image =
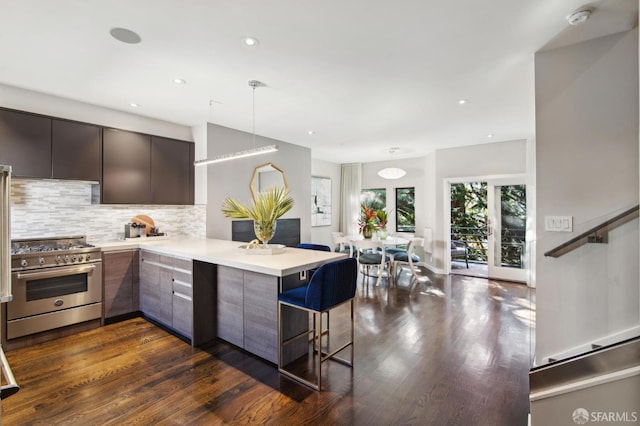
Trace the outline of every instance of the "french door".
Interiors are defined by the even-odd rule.
[[[487,252],[488,274],[489,278],[501,279],[511,281],[527,282],[528,272],[527,216],[526,187],[524,179],[517,179],[488,181],[487,190]]]

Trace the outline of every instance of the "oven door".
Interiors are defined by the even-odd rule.
[[[57,267],[33,271],[17,272],[12,273],[13,300],[7,304],[7,319],[11,320],[49,312],[53,312],[102,301],[102,291],[101,287],[102,275],[100,263]]]

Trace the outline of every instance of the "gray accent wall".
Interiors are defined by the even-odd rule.
[[[544,257],[544,252],[621,211],[638,203],[638,29],[556,49],[537,53],[535,59],[537,219],[536,359],[539,363],[546,357],[588,344],[605,336],[638,326],[640,317],[638,267],[638,219],[626,224],[609,233],[608,244],[587,244],[559,258]],[[547,215],[573,216],[574,233],[545,232],[544,221]]]
[[[251,202],[250,181],[255,167],[270,162],[284,170],[288,182],[290,193],[294,200],[294,207],[282,218],[301,218],[301,242],[310,241],[311,235],[310,199],[311,195],[311,149],[256,135],[255,146],[259,147],[275,144],[280,148],[277,152],[202,166],[207,168],[207,221],[206,232],[208,238],[231,239],[231,219],[224,217],[220,208],[227,196],[246,203]],[[207,158],[212,158],[218,155],[245,150],[253,148],[253,134],[213,124],[207,123]]]

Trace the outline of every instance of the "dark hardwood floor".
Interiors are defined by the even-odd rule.
[[[534,314],[532,290],[522,285],[461,276],[431,277],[431,282],[410,289],[405,275],[397,287],[365,285],[359,279],[356,308],[355,369],[328,360],[323,371],[323,392],[314,392],[279,375],[276,367],[221,341],[204,348],[193,348],[178,338],[140,318],[129,320],[53,341],[11,351],[6,354],[21,389],[19,393],[2,402],[2,425],[69,424],[87,425],[124,424],[210,425],[214,424],[475,425],[526,425],[528,411],[528,371],[530,364]],[[332,325],[338,325],[340,314],[332,316]]]

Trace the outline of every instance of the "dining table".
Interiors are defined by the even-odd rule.
[[[375,236],[369,239],[365,239],[361,234],[356,235],[344,235],[344,240],[348,241],[357,248],[358,246],[358,242],[367,240],[372,241],[380,241],[385,247],[385,255],[390,258],[389,267],[387,271],[383,271],[383,273],[387,278],[391,285],[395,280],[395,274],[392,267],[395,253],[398,253],[393,250],[387,252],[387,248],[394,248],[400,245],[407,245],[410,241],[409,239],[396,236],[388,236],[384,239],[380,239]]]

